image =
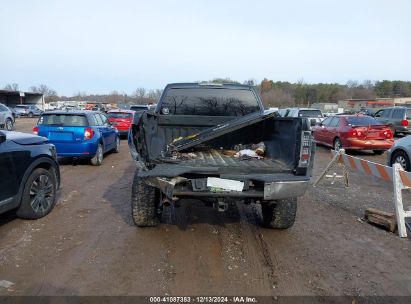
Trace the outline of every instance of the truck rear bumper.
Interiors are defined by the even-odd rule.
[[[309,181],[285,181],[283,182],[278,182],[266,183],[264,187],[264,199],[267,200],[286,199],[284,198],[298,197],[303,196],[306,191],[308,187]]]
[[[179,180],[175,179],[168,180],[163,178],[146,178],[146,183],[159,189],[169,198],[178,197],[186,197],[199,198],[204,197],[227,198],[253,198],[265,200],[276,200],[303,196],[309,186],[309,180],[280,181],[264,183],[264,187],[256,188],[251,188],[241,191],[222,191],[224,190],[212,191],[211,189],[200,191],[192,189],[187,183],[190,180],[184,179]]]

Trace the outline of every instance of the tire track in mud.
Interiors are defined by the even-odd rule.
[[[241,203],[237,203],[237,207],[239,211],[241,218],[240,224],[242,227],[242,229],[250,240],[252,240],[253,246],[255,245],[258,260],[260,261],[263,266],[263,269],[268,280],[270,290],[270,294],[274,295],[273,291],[278,284],[278,277],[276,269],[278,268],[278,261],[274,258],[274,262],[268,246],[264,238],[260,227],[259,227],[261,220],[260,218],[261,214],[260,210],[258,209],[256,205],[245,205]]]

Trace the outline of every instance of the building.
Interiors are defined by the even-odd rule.
[[[21,104],[34,105],[38,107],[39,109],[44,110],[45,108],[44,98],[43,94],[39,93],[28,92],[14,91],[0,90],[0,103],[4,104],[9,107],[14,107],[17,105]]]
[[[327,113],[337,113],[338,111],[338,104],[334,103],[313,103],[311,106],[311,108],[320,109],[322,112]]]
[[[411,97],[405,97],[401,98],[387,98],[365,99],[347,99],[338,101],[338,107],[347,110],[351,109],[372,108],[380,108],[398,106],[407,106],[411,107]]]

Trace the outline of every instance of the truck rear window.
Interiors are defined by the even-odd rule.
[[[223,116],[243,116],[260,110],[260,107],[256,97],[251,90],[243,89],[208,88],[207,88],[175,88],[167,90],[160,110],[162,114],[179,115]]]
[[[83,115],[65,114],[48,114],[40,117],[38,124],[40,125],[61,126],[88,126],[88,124],[87,117]]]

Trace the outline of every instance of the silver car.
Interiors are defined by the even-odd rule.
[[[388,150],[387,158],[387,162],[391,167],[393,163],[398,163],[407,171],[411,171],[411,165],[410,161],[411,157],[411,135],[410,135],[395,141],[395,143],[392,147],[392,148]]]
[[[31,118],[34,116],[40,116],[42,113],[42,111],[34,105],[18,105],[14,108],[18,116],[26,116],[30,118]]]
[[[2,104],[0,104],[0,128],[3,128],[9,131],[10,131],[13,129],[14,119],[13,115],[10,109],[4,105]]]

